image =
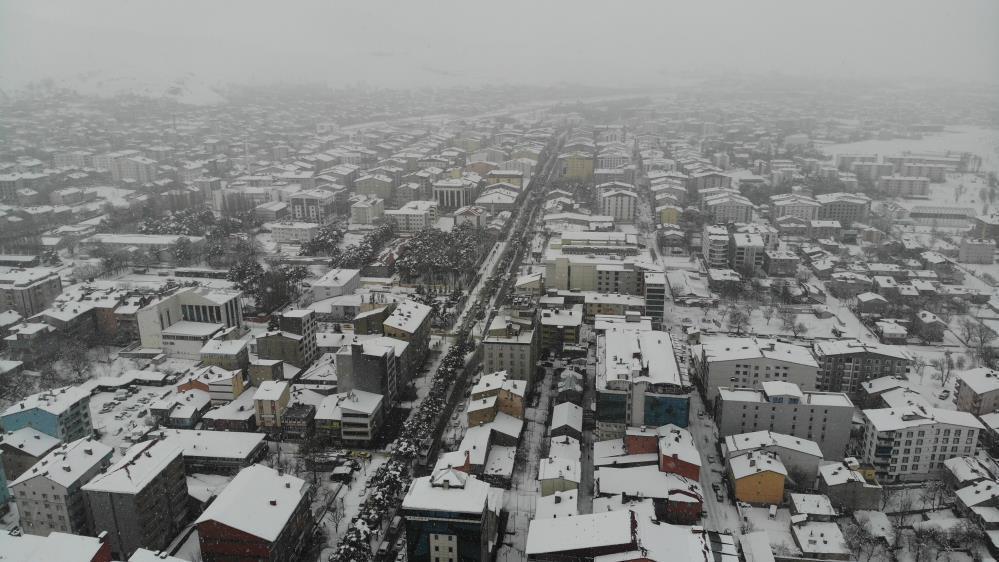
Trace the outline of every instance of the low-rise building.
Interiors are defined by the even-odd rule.
[[[982,367],[958,373],[956,379],[956,387],[957,409],[962,411],[971,413],[979,416],[999,411],[999,372],[987,367]]]
[[[729,457],[727,461],[727,472],[735,499],[753,505],[777,505],[783,502],[785,480],[788,474],[787,470],[779,457],[776,453],[764,450],[751,450]]]
[[[876,510],[880,509],[883,492],[881,486],[875,483],[869,483],[857,469],[858,465],[847,462],[838,462],[820,466],[817,484],[817,491],[827,496],[835,508],[846,511],[867,510]]]
[[[90,436],[93,431],[89,407],[90,393],[80,387],[68,386],[34,394],[8,407],[0,416],[0,426],[6,431],[14,431],[26,427],[30,427],[50,436],[66,442]]]
[[[912,360],[911,355],[903,348],[887,345],[864,342],[854,339],[818,341],[812,347],[819,365],[816,387],[820,390],[834,392],[844,392],[852,395],[860,392],[862,383],[869,380],[889,376],[905,377]]]
[[[983,264],[992,264],[995,260],[996,246],[994,240],[973,238],[967,236],[962,238],[959,248],[958,261],[962,263]]]

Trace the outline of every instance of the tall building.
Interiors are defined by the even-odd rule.
[[[865,465],[873,466],[878,480],[887,483],[924,480],[938,476],[944,468],[944,461],[957,456],[973,456],[977,450],[979,432],[985,428],[972,413],[940,409],[928,408],[923,404],[898,408],[888,408],[863,410],[864,428],[862,460]]]
[[[17,501],[21,527],[27,533],[46,536],[55,531],[77,534],[95,534],[88,521],[88,515],[81,486],[89,481],[110,465],[113,449],[100,442],[88,438],[62,444],[43,458],[34,466],[10,483],[11,494]]]
[[[307,368],[318,356],[317,335],[317,324],[314,311],[306,309],[298,309],[284,312],[280,317],[278,330],[266,332],[263,336],[257,338],[257,344],[258,356],[263,359],[280,360],[302,369]]]
[[[203,562],[223,562],[250,559],[274,562],[289,562],[300,559],[303,549],[309,540],[314,524],[311,508],[313,493],[310,485],[303,479],[257,464],[242,469],[196,521],[201,555]]]
[[[181,446],[163,441],[153,440],[136,444],[127,450],[122,457],[103,473],[82,487],[95,533],[107,531],[113,554],[119,559],[126,559],[140,546],[160,551],[167,547],[186,522],[188,511],[187,485]]]
[[[851,339],[820,341],[815,343],[813,349],[819,365],[818,379],[815,387],[820,390],[834,392],[843,392],[853,395],[861,390],[861,383],[870,380],[886,376],[895,376],[904,377],[912,360],[911,356],[903,347],[869,343]]]
[[[60,276],[53,270],[45,268],[31,268],[29,269],[14,269],[4,272],[0,272],[0,311],[13,310],[25,318],[33,316],[48,308],[52,303],[62,292],[62,285]]]
[[[202,348],[212,336],[228,328],[242,329],[243,324],[242,307],[240,303],[241,291],[218,289],[205,287],[183,287],[165,294],[140,308],[135,315],[140,341],[143,347],[164,350],[166,354],[198,359]]]
[[[866,222],[870,211],[871,199],[864,194],[839,192],[819,195],[815,198],[821,205],[818,214],[818,219],[839,221],[844,228],[848,228],[853,222]]]
[[[511,378],[527,381],[528,393],[532,389],[539,353],[539,334],[532,320],[513,318],[503,314],[496,314],[483,340],[483,362],[485,372],[506,371]]]
[[[409,343],[408,353],[411,362],[406,367],[406,371],[410,374],[414,373],[425,361],[429,352],[429,344],[432,309],[428,306],[409,299],[398,304],[392,312],[383,322],[384,335],[393,338]],[[409,381],[399,381],[404,384]]]
[[[383,408],[386,412],[392,408],[398,398],[402,382],[408,379],[407,365],[412,364],[408,356],[410,343],[390,337],[380,337],[343,346],[337,354],[338,391],[345,392],[360,390],[384,396]]]
[[[729,264],[729,233],[724,227],[718,226],[705,225],[702,235],[702,255],[706,263],[708,268],[727,268]]]
[[[29,427],[66,442],[90,436],[93,430],[89,408],[90,396],[89,392],[80,387],[67,386],[34,394],[8,407],[0,416],[0,424],[4,431],[15,431],[25,427]]]
[[[311,222],[325,224],[332,220],[334,216],[335,196],[332,192],[319,189],[302,191],[292,196],[290,200],[293,218],[298,221]]]
[[[626,322],[608,328],[603,336],[597,338],[596,395],[596,432],[599,440],[622,438],[628,427],[675,425],[679,427],[687,427],[689,419],[689,389],[676,359],[672,339],[668,333],[659,331],[639,331]]]
[[[438,218],[438,209],[439,205],[438,201],[417,200],[408,202],[399,209],[389,209],[384,211],[384,216],[396,223],[397,229],[401,232],[416,232],[433,226],[436,222]]]
[[[854,405],[845,394],[803,391],[796,384],[774,381],[760,383],[760,389],[740,389],[720,387],[713,407],[719,437],[766,430],[807,439],[817,442],[826,458],[833,460],[842,459],[849,439]]]
[[[502,506],[503,489],[495,488],[471,475],[456,469],[442,468],[431,475],[414,479],[403,501],[402,512],[406,526],[407,561],[412,562],[485,562],[490,559],[493,551],[498,545],[498,520]]]

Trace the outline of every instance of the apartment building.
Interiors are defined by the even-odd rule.
[[[335,212],[335,196],[333,192],[317,189],[312,189],[299,192],[291,196],[290,201],[293,218],[297,221],[310,222],[322,224],[328,223],[333,219]]]
[[[759,389],[764,381],[778,381],[795,384],[804,390],[811,391],[816,389],[818,373],[818,364],[808,348],[769,339],[717,337],[709,339],[705,338],[702,343],[691,348],[691,358],[695,380],[708,401],[712,402],[717,398],[719,387]]]
[[[273,433],[279,432],[281,428],[281,420],[290,400],[290,386],[286,381],[266,380],[260,383],[253,396],[256,424],[262,431]]]
[[[765,255],[765,247],[763,239],[760,235],[747,233],[733,233],[730,238],[729,251],[730,267],[738,271],[755,271],[763,268]]]
[[[527,388],[531,389],[536,371],[540,345],[539,330],[535,329],[533,321],[523,322],[515,322],[510,318],[502,314],[496,314],[483,340],[483,362],[485,372],[506,371],[511,378],[527,381]]]
[[[384,214],[384,199],[372,196],[360,197],[350,205],[350,221],[352,224],[365,225],[371,225],[377,220],[382,218]]]
[[[278,244],[304,244],[314,239],[318,234],[320,227],[317,223],[311,222],[304,222],[286,221],[270,225],[273,241]]]
[[[408,202],[399,209],[388,209],[384,211],[384,216],[393,221],[400,232],[416,232],[433,226],[437,221],[439,217],[438,209],[440,204],[436,201],[417,200]]]
[[[88,391],[76,386],[68,386],[33,394],[10,406],[0,414],[0,424],[4,431],[15,431],[25,427],[30,427],[45,434],[66,442],[91,436],[93,429],[89,407],[90,395]]]
[[[411,345],[405,341],[389,337],[379,337],[352,343],[348,346],[344,346],[337,352],[336,359],[339,391],[345,392],[361,390],[384,397],[383,407],[387,411],[393,407],[402,389],[402,385],[408,382],[411,375],[408,369],[412,362],[409,355]]]
[[[815,389],[832,392],[843,392],[854,395],[860,392],[862,382],[886,376],[895,376],[904,377],[912,360],[911,355],[903,348],[895,346],[864,342],[853,339],[818,341],[812,347],[819,366],[818,378]]]
[[[958,261],[962,263],[983,264],[991,264],[995,262],[996,245],[993,240],[973,238],[966,236],[961,239],[959,248]]]
[[[813,198],[798,194],[783,194],[771,196],[772,219],[775,220],[780,217],[789,216],[797,217],[807,221],[818,219],[818,214],[821,204]]]
[[[999,411],[999,372],[991,368],[983,367],[969,370],[958,373],[956,377],[956,387],[957,409],[961,411],[968,412],[980,416]]]
[[[251,552],[254,559],[276,562],[290,562],[299,560],[315,524],[311,509],[313,489],[306,481],[263,465],[255,464],[240,471],[196,521],[201,557],[204,562],[223,562],[235,559],[246,559]]]
[[[878,184],[879,189],[893,196],[905,198],[927,198],[929,195],[929,189],[930,179],[926,177],[917,177],[897,175],[892,175],[879,178]]]
[[[744,389],[720,387],[713,408],[719,436],[723,437],[762,430],[766,430],[808,439],[817,442],[827,459],[841,459],[849,439],[854,405],[845,394],[803,391],[796,384],[779,381],[768,381],[760,384],[760,389]]]
[[[924,480],[936,477],[944,468],[944,461],[956,456],[973,456],[977,450],[979,433],[985,428],[972,413],[931,408],[921,405],[909,405],[899,408],[863,409],[864,431],[862,451],[862,462],[873,467],[878,480],[884,483],[892,483]]]
[[[82,487],[91,521],[95,532],[107,531],[112,551],[118,559],[126,559],[141,546],[158,551],[167,548],[186,522],[188,513],[187,485],[181,447],[157,439],[136,444],[127,450],[122,457],[104,472]]]
[[[644,273],[645,301],[645,315],[651,318],[653,330],[661,330],[664,319],[667,284],[665,273],[657,272]]]
[[[89,438],[85,438],[62,444],[47,454],[36,464],[9,483],[11,495],[17,502],[21,529],[30,534],[46,536],[55,531],[76,534],[95,534],[88,521],[84,495],[80,488],[109,466],[113,452],[111,447]]]
[[[404,341],[409,343],[408,351],[410,363],[404,367],[404,371],[409,374],[415,373],[418,368],[423,365],[429,352],[429,344],[432,309],[428,306],[412,300],[406,300],[398,304],[392,312],[383,322],[383,331],[385,336]],[[402,380],[401,384],[406,384],[409,380]]]
[[[818,220],[834,220],[839,222],[845,229],[855,222],[867,222],[872,200],[864,194],[856,193],[837,192],[819,195],[815,198],[821,205],[818,214]]]
[[[675,356],[673,341],[668,333],[659,331],[639,331],[635,324],[623,323],[609,327],[597,340],[596,393],[596,432],[599,440],[623,438],[628,427],[675,425],[682,428],[689,424],[689,385],[681,371]]]
[[[313,301],[321,300],[340,296],[353,294],[360,286],[360,269],[354,269],[334,268],[315,281],[312,281],[310,286]]]
[[[702,235],[702,255],[708,268],[724,268],[728,267],[729,261],[729,234],[726,228],[719,226],[705,225]]]
[[[0,273],[0,312],[11,310],[16,311],[22,318],[28,318],[37,314],[49,307],[52,303],[62,292],[62,284],[60,276],[53,270],[46,268],[32,268],[28,269],[13,269]]]
[[[624,189],[608,191],[600,194],[599,199],[599,206],[601,214],[605,215],[612,216],[616,222],[625,223],[633,223],[635,220],[638,196],[635,192]]]

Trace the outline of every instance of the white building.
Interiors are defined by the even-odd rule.
[[[720,437],[763,430],[767,430],[808,439],[817,442],[828,459],[839,459],[843,457],[850,434],[854,406],[846,394],[802,391],[796,384],[774,381],[761,382],[760,390],[720,387],[714,405],[715,418]]]
[[[760,388],[761,383],[768,381],[778,381],[796,384],[803,390],[811,391],[816,389],[818,364],[808,348],[768,339],[719,337],[711,339],[705,338],[701,344],[691,348],[691,359],[696,375],[709,401],[714,401],[718,394],[718,387],[747,388]]]
[[[350,207],[351,223],[356,224],[371,225],[375,221],[384,215],[384,200],[380,198],[371,196],[362,197],[355,201]]]
[[[438,211],[439,205],[438,201],[419,200],[408,202],[399,209],[390,209],[384,211],[384,216],[395,222],[398,230],[402,232],[414,232],[431,227],[436,223],[439,217]]]
[[[723,227],[719,226],[705,225],[702,235],[702,254],[708,268],[724,268],[728,267],[729,261],[729,232]]]
[[[310,241],[316,237],[320,227],[317,223],[307,222],[298,222],[290,221],[288,222],[275,223],[270,226],[272,237],[274,242],[280,244],[302,244]]]
[[[865,423],[862,459],[864,463],[874,467],[879,481],[884,482],[917,481],[935,477],[944,467],[944,461],[956,456],[972,456],[977,452],[979,432],[985,428],[973,414],[942,409],[928,408],[922,405],[894,408],[870,409],[862,411]]]
[[[729,251],[730,249],[730,266],[737,271],[751,270],[755,272],[757,269],[762,269],[764,261],[765,245],[761,235],[749,233],[733,233],[731,237]]]
[[[79,489],[111,464],[112,448],[100,442],[85,438],[61,445],[49,453],[31,468],[9,483],[11,494],[17,503],[21,527],[26,533],[46,536],[55,531],[77,534],[91,534],[95,531],[88,524],[83,495]]]
[[[311,283],[312,302],[329,298],[352,294],[360,287],[360,270],[356,269],[349,269],[335,268],[325,274],[320,278]]]
[[[141,345],[146,348],[161,349],[168,353],[179,353],[188,358],[198,359],[201,347],[214,335],[223,329],[243,326],[242,308],[240,302],[241,291],[217,289],[203,287],[185,287],[157,299],[138,310],[136,315]]]

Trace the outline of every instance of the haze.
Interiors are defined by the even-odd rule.
[[[0,86],[6,89],[44,78],[63,78],[90,71],[141,78],[170,78],[190,73],[209,83],[299,81],[403,87],[567,82],[624,86],[658,85],[683,74],[778,73],[809,76],[995,82],[999,71],[999,42],[994,26],[999,19],[999,3],[987,0],[951,2],[864,1],[644,2],[571,1],[436,2],[131,2],[102,0],[83,2],[0,2]]]

